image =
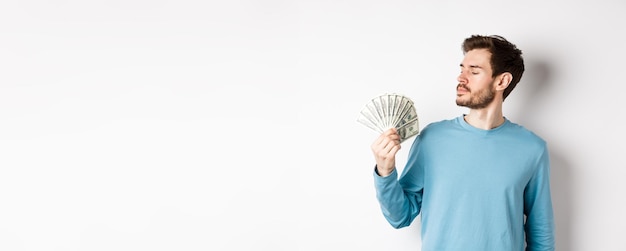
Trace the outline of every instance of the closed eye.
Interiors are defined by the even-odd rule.
[[[480,70],[483,68],[477,65],[470,65],[466,67],[469,68],[471,74],[476,75],[480,74]],[[461,73],[463,73],[463,69],[466,68],[465,65],[461,64],[459,65],[461,68]]]

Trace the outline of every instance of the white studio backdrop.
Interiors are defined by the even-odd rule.
[[[626,190],[622,143],[626,136],[620,125],[626,85],[623,75],[626,35],[624,30],[626,1],[573,2],[569,1],[351,1],[31,1],[0,2],[0,250],[415,250],[419,250],[419,218],[409,227],[397,230],[388,225],[380,211],[373,189],[373,157],[368,146],[378,135],[355,121],[360,110],[372,97],[385,92],[403,93],[414,100],[421,126],[460,115],[467,110],[454,106],[454,96],[463,39],[473,34],[501,34],[523,50],[527,68],[524,78],[504,104],[505,116],[540,134],[549,143],[552,163],[552,184],[557,232],[557,251],[626,250],[622,227],[626,221],[623,194]],[[397,160],[402,170],[411,141],[405,142]]]

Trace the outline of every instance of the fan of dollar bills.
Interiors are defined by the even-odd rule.
[[[393,93],[391,94],[386,93],[373,98],[364,106],[359,115],[357,121],[362,124],[380,133],[385,131],[390,128],[396,128],[401,138],[401,142],[414,136],[419,133],[419,121],[413,101],[409,98],[403,95]]]

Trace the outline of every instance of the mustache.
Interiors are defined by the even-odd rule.
[[[460,88],[466,89],[467,91],[471,91],[470,88],[469,89],[466,85],[462,84],[458,84],[457,86],[457,90]]]

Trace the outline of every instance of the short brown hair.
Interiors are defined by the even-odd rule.
[[[463,54],[475,49],[486,49],[491,53],[491,57],[490,61],[493,73],[492,78],[505,72],[511,73],[512,77],[511,83],[508,86],[504,91],[503,96],[503,100],[507,97],[521,79],[525,68],[521,50],[501,36],[495,35],[487,36],[477,35],[473,35],[470,37],[465,39],[462,46]]]

